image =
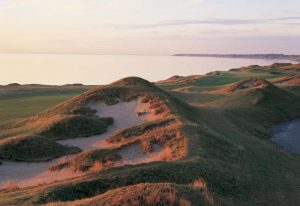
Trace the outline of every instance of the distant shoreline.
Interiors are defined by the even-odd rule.
[[[300,55],[294,55],[276,54],[175,54],[172,56],[187,57],[201,57],[220,58],[230,58],[249,59],[268,59],[272,60],[276,59],[281,60],[288,60],[293,61],[300,62]]]

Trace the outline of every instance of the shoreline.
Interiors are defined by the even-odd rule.
[[[220,58],[247,59],[267,60],[289,61],[291,61],[291,63],[300,63],[300,55],[294,55],[276,54],[174,54],[171,56],[178,57],[197,57],[216,58]]]

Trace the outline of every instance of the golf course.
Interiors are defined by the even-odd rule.
[[[300,204],[300,64],[284,63],[275,63],[268,66],[251,65],[226,71],[215,71],[204,75],[176,76],[156,82],[151,82],[138,77],[126,77],[107,85],[84,85],[78,84],[61,86],[12,84],[0,86],[0,206],[19,205],[73,206],[88,205],[93,206],[150,205],[170,205],[183,206],[198,205],[217,206],[221,205],[236,206],[270,205],[295,206]]]

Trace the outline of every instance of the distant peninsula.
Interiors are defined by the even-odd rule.
[[[198,57],[203,57],[222,58],[233,58],[252,59],[272,59],[285,60],[289,60],[293,61],[300,62],[300,55],[294,55],[276,54],[175,54],[172,56],[179,56]]]

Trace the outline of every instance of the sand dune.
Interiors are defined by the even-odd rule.
[[[87,105],[89,107],[96,110],[99,117],[112,117],[114,120],[113,126],[109,127],[107,132],[101,135],[63,140],[57,141],[57,143],[79,147],[84,150],[92,148],[104,148],[112,146],[105,142],[105,138],[117,130],[123,129],[141,124],[147,121],[153,120],[156,118],[148,103],[141,103],[140,99],[129,102],[123,102],[113,105],[107,105],[102,102],[92,102]],[[52,165],[67,159],[65,156],[64,158],[56,159],[48,162],[36,163],[8,162],[4,162],[0,167],[0,188],[14,186],[23,187],[32,186],[44,183],[49,183],[55,181],[67,179],[83,175],[81,174],[72,172],[68,170],[57,171],[57,172],[48,171],[48,168]],[[119,166],[127,164],[137,164],[160,160],[159,155],[163,148],[157,148],[151,155],[144,153],[142,149],[135,145],[123,149],[119,152],[123,160],[117,164]],[[67,158],[73,157],[72,155]]]
[[[118,130],[123,129],[137,125],[141,124],[151,119],[151,112],[149,108],[149,103],[141,103],[141,99],[137,99],[130,102],[121,102],[117,104],[113,105],[107,105],[102,102],[93,102],[88,104],[88,107],[97,110],[96,115],[100,117],[111,117],[115,120],[112,126],[108,128],[107,132],[101,135],[96,135],[88,138],[84,137],[80,138],[63,140],[57,141],[58,143],[66,145],[70,145],[78,147],[84,150],[92,148],[103,148],[103,144],[104,144],[103,140],[108,136],[114,132]],[[145,114],[143,115],[137,115],[139,114]]]

